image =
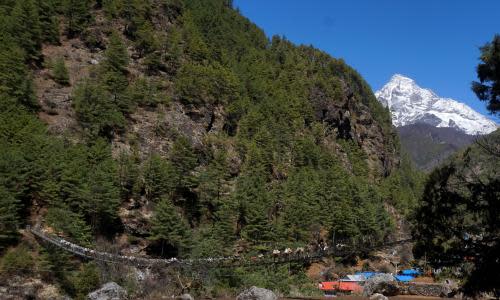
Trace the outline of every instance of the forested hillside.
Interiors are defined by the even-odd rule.
[[[122,253],[160,257],[196,257],[267,251],[274,248],[331,242],[331,237],[356,239],[368,235],[381,240],[392,232],[391,217],[383,207],[387,203],[406,213],[416,205],[421,179],[409,163],[401,160],[397,138],[388,113],[376,100],[370,88],[358,73],[342,61],[310,46],[297,46],[281,37],[267,38],[262,31],[238,13],[227,0],[100,0],[32,0],[14,1],[2,0],[0,4],[0,181],[0,250],[3,254],[0,270],[2,276],[17,274],[38,277],[57,286],[72,296],[82,297],[104,277],[112,276],[92,264],[76,262],[60,252],[41,248],[20,230],[26,225],[39,225],[72,241],[96,248],[110,247]],[[249,272],[234,271],[231,275],[214,273],[211,281],[200,283],[200,291],[212,285],[229,289],[258,282],[286,290],[291,282],[267,280],[283,270],[256,270]],[[300,281],[305,275],[300,267],[287,277]]]

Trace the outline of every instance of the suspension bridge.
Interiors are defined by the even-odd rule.
[[[354,244],[338,244],[331,247],[321,247],[315,250],[307,251],[303,248],[297,248],[296,251],[275,251],[266,255],[252,256],[254,257],[238,256],[212,257],[192,259],[180,259],[176,258],[164,259],[130,256],[114,254],[83,247],[68,241],[56,235],[44,231],[37,227],[33,227],[27,226],[27,231],[31,233],[40,240],[44,242],[71,253],[76,256],[86,259],[110,263],[128,265],[139,267],[151,267],[196,266],[220,268],[229,267],[252,266],[289,263],[296,262],[309,263],[321,260],[326,257],[350,257],[355,255],[368,254],[373,251],[385,249],[412,242],[412,239],[404,239],[390,242],[378,243],[371,242]]]

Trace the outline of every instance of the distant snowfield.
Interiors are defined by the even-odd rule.
[[[494,131],[498,128],[497,124],[471,108],[465,104],[449,98],[441,98],[429,89],[422,88],[412,79],[396,73],[385,86],[374,94],[380,102],[391,110],[393,124],[397,127],[418,123],[425,123],[437,127],[448,127],[455,128],[467,134],[474,135],[482,135],[490,133]]]

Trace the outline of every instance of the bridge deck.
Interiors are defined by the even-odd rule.
[[[311,262],[318,261],[326,257],[346,257],[357,254],[366,253],[405,243],[412,242],[408,239],[375,245],[369,245],[345,246],[341,248],[334,247],[330,249],[310,252],[276,255],[278,256],[267,255],[260,257],[250,257],[252,258],[238,256],[222,257],[214,257],[194,259],[178,259],[174,258],[168,259],[160,259],[120,255],[103,252],[83,247],[65,240],[57,236],[44,232],[37,228],[27,227],[27,230],[40,239],[46,242],[80,257],[88,259],[110,263],[114,263],[130,265],[141,267],[147,267],[158,266],[163,267],[179,265],[221,267],[255,266],[260,265],[289,263],[294,262]]]

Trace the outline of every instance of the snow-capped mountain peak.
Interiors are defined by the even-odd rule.
[[[424,123],[432,125],[436,127],[452,127],[470,135],[487,134],[497,129],[498,125],[466,105],[450,98],[442,98],[438,96],[431,90],[420,87],[413,79],[396,73],[385,86],[374,94],[380,102],[391,110],[393,123],[397,127],[418,123]]]

